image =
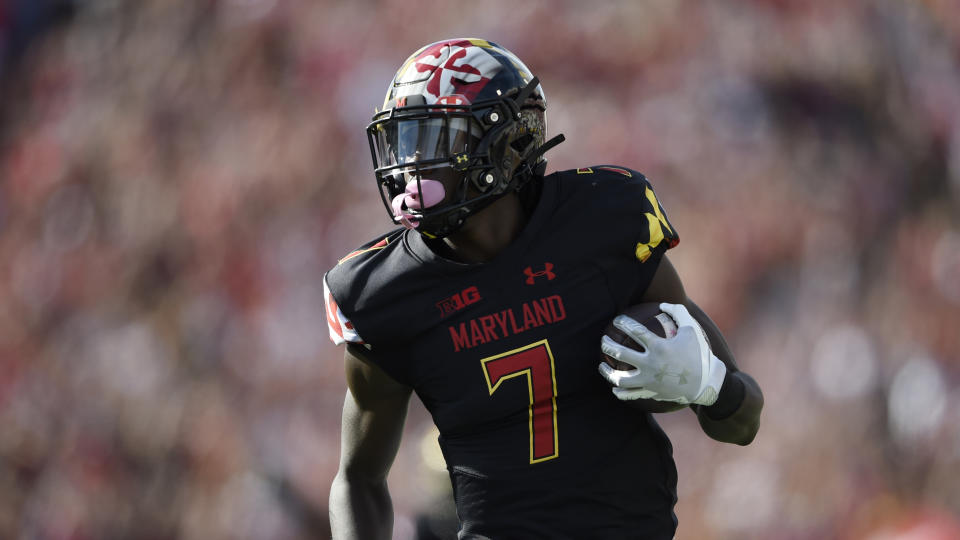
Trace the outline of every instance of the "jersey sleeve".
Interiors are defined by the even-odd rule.
[[[644,176],[640,175],[642,194],[640,201],[639,217],[641,221],[639,235],[635,246],[634,255],[641,263],[646,261],[655,253],[661,254],[667,250],[676,246],[679,242],[679,236],[676,230],[667,217],[666,212],[656,195],[650,182]]]
[[[343,344],[348,342],[352,343],[363,344],[364,342],[357,332],[350,320],[341,310],[331,292],[327,282],[326,275],[324,275],[323,283],[326,308],[326,316],[330,339],[337,345]]]
[[[601,221],[605,227],[617,230],[619,235],[628,235],[633,257],[641,263],[645,263],[653,257],[653,263],[667,250],[676,246],[679,242],[679,235],[671,223],[648,178],[640,172],[628,168],[609,165],[596,165],[575,170],[576,178],[590,181],[575,183],[581,187],[586,185],[603,186],[603,191],[594,213],[605,217]]]
[[[400,238],[406,229],[398,229],[387,236],[372,240],[340,260],[323,275],[325,309],[330,340],[335,344],[355,344],[364,346],[363,357],[398,382],[409,385],[412,362],[409,362],[408,340],[418,332],[409,321],[409,299],[418,294],[417,286],[429,290],[434,282],[414,277],[404,280],[417,270],[417,262],[403,250]]]

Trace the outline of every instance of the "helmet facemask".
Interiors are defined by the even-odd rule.
[[[539,96],[530,97],[538,82],[534,78],[527,86],[495,99],[468,104],[463,96],[454,96],[428,106],[416,95],[398,100],[399,104],[375,115],[367,130],[377,181],[385,207],[395,222],[417,230],[430,238],[447,236],[461,227],[467,217],[481,210],[511,190],[517,190],[535,174],[542,174],[541,159],[544,136],[544,105]],[[443,184],[443,199],[437,202],[436,185],[436,181]]]

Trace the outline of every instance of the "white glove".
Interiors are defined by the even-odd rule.
[[[600,374],[615,387],[611,390],[620,400],[650,399],[687,404],[712,405],[716,400],[726,373],[726,368],[722,361],[712,354],[705,332],[682,304],[661,303],[660,309],[671,316],[677,324],[678,330],[674,337],[661,338],[632,318],[622,315],[615,318],[612,324],[647,349],[642,352],[617,343],[605,334],[602,339],[601,349],[605,355],[634,366],[632,370],[616,370],[604,362],[599,363]]]

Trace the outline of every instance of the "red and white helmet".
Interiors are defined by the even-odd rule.
[[[394,221],[432,237],[446,236],[461,226],[468,217],[511,190],[517,190],[535,175],[542,175],[545,168],[543,152],[562,141],[562,135],[545,144],[545,119],[546,99],[537,79],[513,53],[491,42],[479,39],[453,39],[434,43],[421,48],[407,59],[391,81],[382,109],[376,113],[367,129],[377,182],[385,205]]]

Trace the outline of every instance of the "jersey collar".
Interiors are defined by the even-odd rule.
[[[508,246],[491,261],[480,263],[467,263],[455,261],[435,252],[424,240],[423,236],[414,230],[405,230],[403,237],[403,242],[408,252],[422,263],[453,271],[464,271],[476,268],[501,264],[507,261],[516,260],[516,255],[526,252],[555,208],[557,192],[557,173],[543,177],[540,197],[526,225],[515,241]]]

